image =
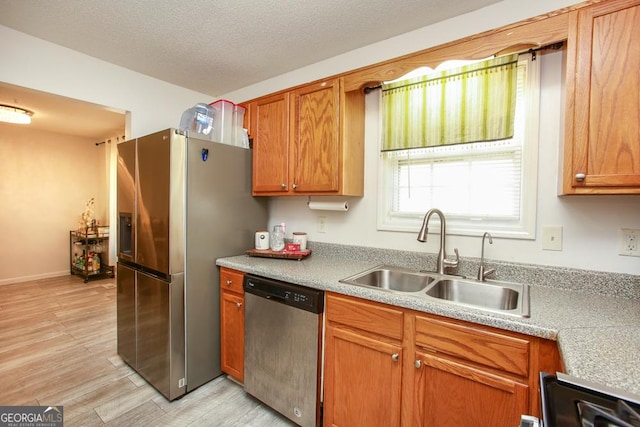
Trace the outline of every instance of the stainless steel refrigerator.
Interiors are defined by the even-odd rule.
[[[163,131],[118,144],[118,203],[117,326],[118,352],[122,359],[171,401],[220,375],[220,331],[219,270],[216,266],[216,258],[241,254],[253,247],[255,231],[267,227],[266,201],[251,196],[251,150],[188,137],[173,129]]]

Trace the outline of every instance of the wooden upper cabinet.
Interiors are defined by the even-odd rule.
[[[343,92],[341,77],[306,85],[248,102],[250,114],[250,135],[253,139],[253,195],[337,195],[360,196],[364,195],[364,95],[362,91]]]
[[[637,98],[640,87],[640,12],[640,0],[616,0],[596,4],[572,13],[569,25],[567,60],[567,104],[565,146],[564,155],[563,194],[640,194],[640,103]]]
[[[253,194],[287,194],[289,185],[289,93],[280,93],[265,97],[249,103],[250,121],[250,135],[253,140]]]
[[[291,167],[291,173],[293,177],[292,188],[297,193],[313,193],[322,192],[337,193],[339,189],[338,181],[341,156],[339,150],[339,106],[340,94],[339,83],[336,79],[331,81],[304,86],[294,91],[292,100],[293,106],[292,113],[292,135],[293,147]]]

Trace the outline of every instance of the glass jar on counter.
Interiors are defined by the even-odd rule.
[[[270,232],[270,249],[273,251],[281,251],[284,249],[285,245],[284,239],[285,235],[285,229],[283,225],[274,225],[272,234]]]

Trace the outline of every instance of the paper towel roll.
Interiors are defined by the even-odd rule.
[[[349,207],[347,201],[339,202],[327,202],[309,201],[308,204],[309,209],[314,210],[320,210],[341,211],[348,211]]]

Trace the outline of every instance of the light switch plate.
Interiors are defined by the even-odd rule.
[[[326,233],[327,231],[327,217],[325,216],[318,216],[317,218],[318,220],[317,225],[317,229],[318,233]]]
[[[547,250],[562,251],[562,226],[542,226],[542,249]]]

